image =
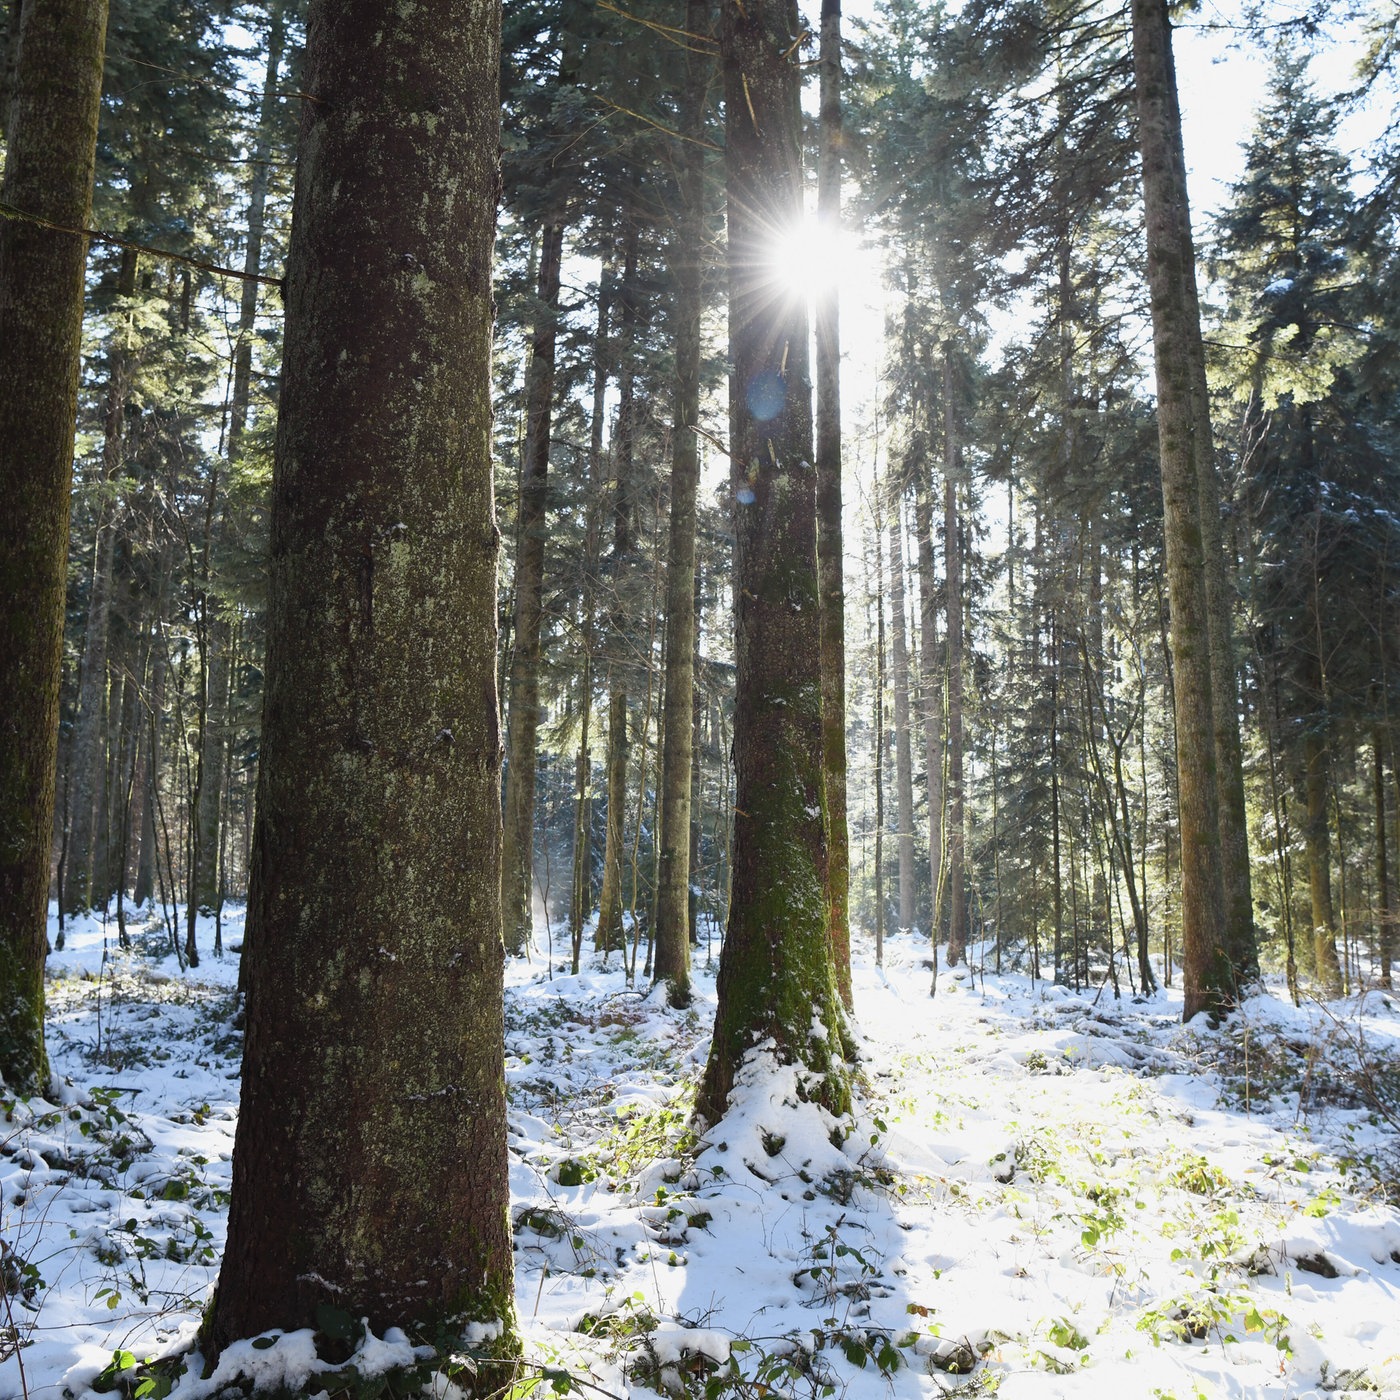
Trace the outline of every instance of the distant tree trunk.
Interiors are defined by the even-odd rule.
[[[820,650],[820,614],[806,311],[799,298],[776,298],[765,255],[776,230],[792,227],[801,217],[800,20],[791,0],[722,0],[721,47],[725,89],[729,235],[732,483],[735,513],[736,683],[735,714],[736,823],[729,923],[720,963],[715,1030],[695,1112],[711,1123],[723,1117],[738,1071],[757,1043],[807,1071],[803,1092],[832,1112],[843,1113],[851,1101],[841,1011],[828,939]]]
[[[599,900],[599,913],[594,942],[595,950],[601,954],[624,947],[622,866],[625,847],[625,815],[627,788],[626,779],[629,759],[628,704],[626,688],[610,680],[606,772],[607,803],[605,824],[603,869]]]
[[[536,309],[526,381],[526,432],[519,490],[512,626],[513,645],[507,683],[508,703],[507,767],[504,801],[504,839],[502,855],[502,920],[506,951],[518,956],[528,948],[533,933],[533,834],[537,736],[540,707],[539,691],[548,472],[563,237],[562,221],[548,222],[542,233]]]
[[[43,1093],[49,1085],[43,1023],[47,906],[54,819],[59,694],[86,240],[19,218],[0,218],[0,509],[0,684],[6,722],[0,725],[0,1076],[11,1094]],[[18,58],[9,80],[8,145],[0,198],[6,206],[64,228],[86,228],[90,224],[94,156],[106,26],[106,0],[33,0],[11,19],[20,25]]]
[[[845,717],[845,654],[841,452],[839,294],[836,278],[831,278],[818,297],[814,307],[816,364],[816,445],[818,548],[822,617],[823,742],[828,824],[829,931],[839,993],[848,1011],[852,1007],[849,916],[849,851]],[[820,43],[820,127],[817,200],[819,221],[829,234],[839,233],[841,218],[841,168],[843,141],[841,94],[841,0],[822,0]]]
[[[885,605],[882,533],[877,513],[874,528],[876,633],[875,656],[875,693],[872,771],[875,809],[874,822],[874,886],[876,965],[882,967],[885,926],[885,901],[883,871],[885,714]],[[878,475],[871,494],[877,502],[881,500],[881,485]]]
[[[600,277],[594,345],[594,372],[590,429],[580,627],[583,655],[579,712],[580,736],[575,768],[576,798],[570,925],[572,957],[577,962],[581,951],[584,927],[592,907],[592,781],[591,736],[593,713],[594,657],[597,639],[596,590],[600,552],[599,508],[603,487],[603,436],[611,358],[609,331],[613,294],[613,274],[610,258],[605,256]]]
[[[1311,725],[1304,735],[1305,780],[1307,819],[1305,838],[1309,875],[1315,973],[1325,995],[1336,996],[1342,993],[1342,976],[1336,941],[1337,924],[1332,895],[1328,811],[1330,787],[1329,760],[1325,738]]]
[[[607,760],[607,808],[603,875],[594,948],[602,954],[625,947],[622,874],[629,753],[629,706],[626,682],[629,658],[627,588],[634,561],[636,344],[638,320],[638,226],[630,220],[624,236],[623,273],[618,295],[621,306],[618,354],[619,403],[613,445],[614,476],[611,575],[613,594],[609,616],[609,724]]]
[[[920,575],[920,718],[923,737],[927,789],[930,883],[930,939],[936,950],[941,932],[945,864],[944,841],[945,798],[943,769],[944,751],[944,710],[937,632],[938,594],[933,544],[933,501],[926,467],[915,472],[915,519]]]
[[[944,529],[947,695],[946,727],[948,758],[947,789],[947,834],[948,962],[951,967],[965,960],[967,929],[965,851],[963,693],[963,637],[962,556],[957,492],[961,474],[961,451],[955,407],[955,389],[951,343],[944,346],[945,458],[944,465]]]
[[[125,451],[125,412],[129,391],[130,353],[115,335],[109,348],[108,378],[103,409],[103,436],[92,567],[69,767],[70,829],[68,839],[65,896],[66,911],[73,914],[95,906],[101,896],[99,827],[104,815],[104,747],[112,586],[117,537],[117,482]],[[133,296],[136,287],[137,257],[129,248],[122,255],[117,291],[124,297]]]
[[[433,0],[402,11],[313,0],[308,25],[303,126],[287,280],[286,351],[274,481],[262,761],[246,951],[249,985],[242,1105],[236,1140],[228,1244],[207,1330],[215,1349],[271,1328],[317,1327],[319,1305],[338,1308],[382,1335],[389,1326],[432,1338],[484,1323],[498,1355],[515,1346],[503,1066],[498,715],[496,693],[496,548],[490,464],[491,251],[498,142],[498,10]],[[493,1391],[506,1377],[482,1374]]]
[[[705,79],[711,62],[693,42],[687,57],[681,121],[687,140],[680,147],[680,210],[669,253],[674,283],[675,362],[672,417],[671,495],[666,594],[666,664],[663,695],[658,874],[653,962],[653,979],[667,982],[670,1004],[683,1007],[690,1001],[690,916],[693,738],[695,697],[697,501],[700,459],[696,429],[699,421],[702,290],[702,253],[705,226],[703,149],[698,140],[704,128]],[[702,34],[709,25],[710,0],[687,0],[686,29],[692,35]]]
[[[1385,747],[1382,727],[1378,723],[1372,730],[1372,768],[1375,835],[1377,903],[1377,956],[1379,964],[1379,985],[1386,989],[1392,988],[1392,967],[1394,928],[1394,908],[1388,858],[1386,797],[1384,753]]]
[[[1174,670],[1179,811],[1182,843],[1182,897],[1184,1018],[1220,1011],[1234,997],[1234,971],[1227,942],[1225,888],[1223,878],[1211,628],[1207,582],[1207,536],[1201,520],[1205,474],[1211,470],[1208,416],[1197,399],[1204,376],[1200,321],[1167,0],[1132,0],[1133,45],[1146,218],[1149,284],[1154,333],[1167,575],[1171,606],[1171,644]]]
[[[899,929],[906,933],[915,926],[915,871],[909,653],[907,635],[906,575],[903,550],[904,530],[899,493],[896,489],[890,496],[890,602],[892,618],[892,673],[895,764]]]

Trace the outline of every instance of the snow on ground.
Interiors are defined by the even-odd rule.
[[[507,1032],[518,1308],[527,1359],[552,1387],[593,1385],[588,1394],[903,1397],[995,1393],[1016,1397],[1240,1397],[1400,1391],[1400,1002],[1376,992],[1324,1006],[1259,995],[1217,1030],[1180,1026],[1178,993],[1138,1000],[946,967],[930,1000],[926,944],[892,938],[882,970],[858,937],[855,989],[861,1057],[857,1115],[839,1123],[803,1102],[793,1070],[760,1061],[746,1077],[725,1120],[696,1141],[687,1116],[713,1013],[713,969],[697,968],[698,1001],[685,1012],[627,984],[616,957],[572,977],[537,960],[508,970]],[[81,1397],[115,1390],[120,1367],[191,1344],[223,1247],[240,1044],[233,1020],[241,910],[224,921],[225,955],[180,971],[163,929],[136,930],[133,953],[117,953],[114,922],[79,921],[50,960],[50,1053],[63,1090],[52,1101],[13,1104],[0,1128],[5,1314],[0,1319],[0,1396]],[[310,1334],[294,1334],[271,1351],[246,1350],[247,1365],[291,1365],[303,1386],[316,1389]],[[393,1336],[360,1349],[363,1375],[412,1354]],[[215,1392],[194,1366],[172,1393],[187,1400]]]

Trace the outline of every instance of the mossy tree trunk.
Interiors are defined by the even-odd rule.
[[[5,709],[0,729],[0,1077],[12,1093],[39,1093],[48,1086],[43,1023],[43,980],[57,753],[58,710],[66,584],[71,481],[87,239],[8,215],[0,220],[0,543],[0,687]],[[73,230],[90,223],[95,146],[107,18],[106,0],[30,0],[20,15],[18,59],[9,81],[8,146],[0,199],[9,208]]]
[[[674,282],[675,363],[673,389],[670,514],[667,565],[666,623],[667,635],[662,711],[663,746],[660,777],[658,875],[653,963],[653,980],[667,983],[670,1003],[683,1006],[690,1001],[690,903],[693,770],[697,753],[694,738],[696,619],[696,531],[700,454],[696,429],[699,419],[703,252],[705,228],[703,134],[705,86],[712,60],[693,38],[686,59],[681,127],[688,139],[680,148],[679,211],[668,255]],[[691,37],[704,33],[710,26],[711,0],[687,0],[686,27]]]
[[[820,293],[814,306],[817,398],[816,449],[819,572],[820,576],[824,754],[829,843],[829,933],[839,992],[848,1011],[852,1005],[849,918],[849,850],[847,784],[845,662],[840,375],[839,296],[835,278]],[[820,40],[820,82],[818,190],[818,217],[828,235],[840,232],[843,131],[841,96],[841,0],[822,0]]]
[[[1174,678],[1179,816],[1182,845],[1182,922],[1184,1017],[1220,1011],[1234,997],[1234,972],[1227,943],[1209,598],[1206,585],[1208,537],[1202,521],[1202,481],[1212,468],[1209,417],[1197,398],[1204,365],[1180,121],[1167,0],[1132,0],[1133,47],[1146,219],[1149,288],[1153,325],[1167,574],[1171,613],[1171,646]]]
[[[525,953],[533,934],[533,843],[537,738],[540,713],[540,677],[547,492],[564,224],[557,220],[546,225],[542,233],[536,305],[526,382],[526,431],[518,499],[511,656],[507,682],[508,708],[507,769],[505,786],[501,900],[505,947],[513,954]]]
[[[502,1051],[499,759],[496,683],[496,536],[490,454],[491,257],[498,143],[499,10],[494,0],[435,0],[396,9],[368,0],[313,0],[308,21],[303,124],[287,278],[287,339],[273,488],[265,711],[247,943],[248,1007],[241,1114],[236,1135],[228,1244],[208,1329],[215,1348],[268,1329],[316,1326],[319,1304],[430,1338],[477,1321],[498,1325],[500,1350],[512,1348],[513,1297]]]
[[[775,237],[801,219],[800,20],[791,0],[724,0],[721,10],[721,51],[724,70],[730,285],[731,443],[735,522],[736,673],[735,732],[736,803],[731,901],[718,981],[718,1007],[710,1055],[697,1100],[697,1116],[712,1123],[723,1116],[738,1072],[753,1046],[770,1042],[779,1058],[805,1067],[807,1097],[838,1113],[850,1104],[849,1076],[842,1054],[843,1024],[827,929],[819,589],[806,308],[800,298],[785,296],[774,283],[772,250]]]

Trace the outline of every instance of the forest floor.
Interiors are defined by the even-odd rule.
[[[857,937],[855,991],[860,1060],[857,1115],[838,1124],[799,1100],[792,1071],[760,1063],[739,1087],[726,1120],[696,1142],[687,1119],[714,1008],[714,977],[701,952],[695,1005],[682,1012],[627,986],[617,958],[571,977],[537,959],[508,969],[507,1032],[518,1309],[528,1366],[516,1395],[815,1397],[1177,1397],[1400,1393],[1400,998],[1378,993],[1294,1008],[1282,994],[1255,997],[1217,1029],[1179,1023],[1179,992],[1116,1000],[1111,987],[1079,993],[1016,974],[943,969],[933,1000],[925,941],[888,939],[883,969]],[[0,1396],[50,1400],[121,1391],[160,1400],[166,1385],[136,1364],[189,1345],[214,1282],[225,1229],[241,1040],[233,1025],[236,952],[180,973],[155,927],[137,936],[138,952],[113,956],[114,929],[81,920],[50,960],[49,1048],[62,1095],[8,1105],[0,1130],[4,1294],[0,1328]],[[317,1390],[308,1338],[240,1353],[250,1372],[280,1355],[287,1376]],[[364,1339],[356,1358],[370,1398],[376,1373],[413,1356],[405,1338]],[[194,1364],[173,1388],[175,1400],[201,1400],[217,1388]],[[223,930],[229,946],[242,938],[237,911]]]

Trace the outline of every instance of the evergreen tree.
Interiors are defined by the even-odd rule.
[[[266,710],[248,937],[247,1035],[227,1250],[208,1329],[216,1348],[268,1329],[318,1326],[318,1307],[336,1308],[376,1329],[411,1326],[451,1337],[481,1323],[499,1354],[514,1346],[503,1070],[495,619],[496,552],[490,461],[491,241],[499,125],[497,9],[439,0],[407,12],[318,0],[308,17],[307,93],[288,274],[288,342],[274,484]]]
[[[68,512],[82,317],[83,279],[91,207],[94,157],[107,8],[104,0],[29,0],[20,14],[3,183],[0,187],[0,467],[0,496],[6,503],[0,533],[0,570],[4,603],[0,610],[0,652],[8,714],[0,729],[0,1077],[15,1094],[39,1093],[48,1088],[43,1026],[43,974],[68,536]]]
[[[820,615],[806,308],[775,286],[772,270],[774,242],[802,219],[799,23],[795,5],[783,0],[722,0],[721,50],[725,89],[730,288],[731,453],[736,539],[735,831],[730,915],[720,966],[715,1030],[695,1112],[711,1123],[722,1118],[738,1073],[755,1045],[769,1045],[781,1060],[803,1066],[805,1095],[835,1113],[846,1110],[850,1093],[827,919],[820,655]]]

